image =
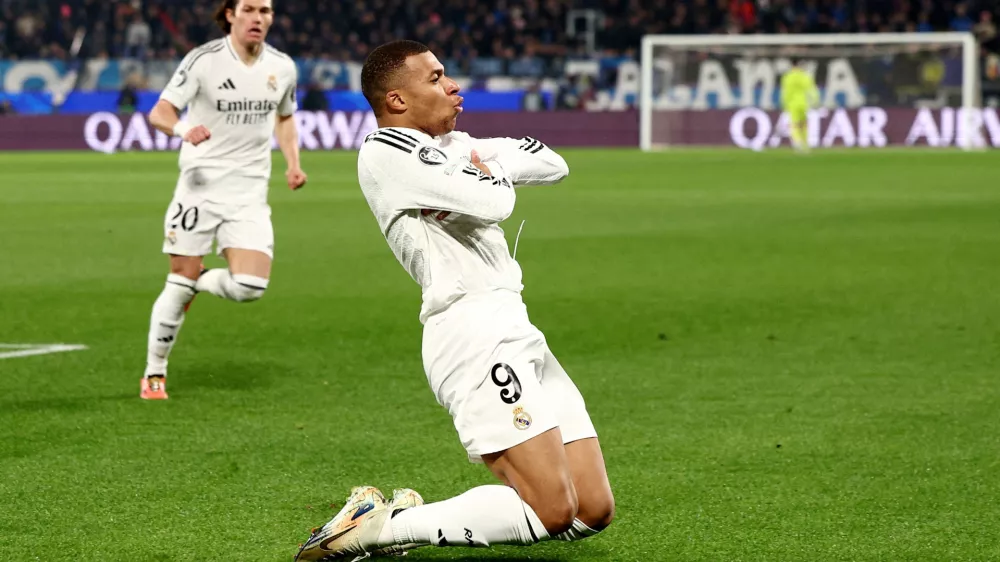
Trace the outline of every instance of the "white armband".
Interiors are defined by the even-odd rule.
[[[173,128],[173,133],[175,136],[183,138],[190,130],[194,128],[193,126],[185,121],[182,120],[177,122]]]

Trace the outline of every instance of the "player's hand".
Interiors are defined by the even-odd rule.
[[[472,150],[470,156],[470,160],[472,164],[488,176],[492,176],[492,173],[486,165],[482,161],[476,150]]]
[[[286,172],[286,177],[289,188],[293,190],[297,190],[305,185],[307,181],[307,176],[301,169],[296,167],[297,168],[289,168]]]
[[[186,133],[183,138],[184,141],[196,146],[211,138],[211,133],[204,125],[198,125]]]

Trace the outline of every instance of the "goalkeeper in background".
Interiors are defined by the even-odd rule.
[[[819,102],[819,93],[813,78],[802,66],[802,61],[796,58],[793,62],[793,67],[784,74],[781,79],[781,103],[783,111],[788,114],[791,130],[791,138],[793,149],[804,152],[809,150],[807,115],[810,108],[817,107]]]

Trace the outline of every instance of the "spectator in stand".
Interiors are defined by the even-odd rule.
[[[138,73],[134,73],[129,76],[120,92],[117,102],[119,114],[129,114],[137,111],[139,90],[143,86],[141,77]]]
[[[578,77],[574,75],[561,80],[555,96],[555,109],[560,110],[576,110],[582,108],[582,100],[578,90]]]
[[[973,28],[973,31],[976,36],[979,43],[983,46],[985,51],[994,52],[998,51],[997,32],[997,28],[994,22],[993,14],[986,10],[980,12],[979,20]]]
[[[950,25],[950,30],[961,32],[967,32],[972,30],[973,24],[972,20],[968,15],[968,6],[963,2],[956,5],[955,8],[954,16],[951,20]]]
[[[919,32],[931,32],[934,30],[930,22],[930,13],[927,11],[921,11],[919,15],[917,24],[916,29]]]
[[[837,0],[831,10],[831,32],[842,32],[848,29],[850,15],[851,11],[846,0]]]
[[[530,112],[544,111],[548,109],[545,98],[540,90],[540,84],[536,81],[531,83],[524,93],[521,105],[522,110]]]
[[[321,87],[315,82],[310,82],[301,105],[303,110],[310,111],[326,111],[328,108],[328,101]]]
[[[0,57],[6,57],[10,54],[8,46],[9,36],[8,37],[9,32],[6,20],[0,17]]]
[[[132,15],[132,20],[127,26],[125,36],[125,46],[124,53],[126,57],[139,58],[145,58],[152,39],[151,30],[142,13],[136,12]]]

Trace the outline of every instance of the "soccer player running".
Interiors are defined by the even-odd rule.
[[[145,374],[141,382],[142,399],[166,399],[167,361],[190,303],[198,292],[207,292],[239,303],[260,299],[268,285],[273,255],[273,233],[267,196],[271,167],[271,137],[275,134],[287,164],[286,179],[291,190],[304,186],[307,177],[300,167],[297,132],[293,116],[296,109],[297,70],[293,60],[264,42],[274,17],[271,0],[223,0],[216,13],[216,20],[227,36],[192,50],[184,59],[150,114],[150,121],[158,130],[184,138],[179,157],[180,176],[165,218],[163,252],[170,255],[170,272],[163,290],[152,309]],[[202,260],[215,242],[229,269],[203,270]],[[184,108],[188,110],[185,121],[178,117]]]
[[[788,114],[791,131],[791,140],[793,148],[800,152],[808,152],[809,148],[808,129],[808,109],[818,107],[819,93],[813,78],[802,66],[802,61],[796,60],[791,68],[781,77],[781,102],[783,110]]]
[[[579,540],[598,533],[613,521],[614,503],[601,448],[582,396],[547,345],[544,335],[530,322],[521,295],[521,269],[509,252],[500,223],[513,212],[516,186],[554,184],[569,174],[564,159],[536,139],[476,139],[454,130],[463,102],[458,85],[444,74],[443,66],[425,45],[410,41],[395,41],[372,50],[362,68],[362,89],[376,116],[379,128],[367,137],[358,156],[359,183],[382,232],[400,264],[422,288],[423,361],[428,381],[440,404],[448,410],[471,462],[483,462],[504,485],[479,486],[446,501],[424,505],[418,494],[403,489],[389,503],[376,487],[356,487],[339,514],[313,534],[296,556],[300,561],[391,553],[422,545],[447,546],[529,545],[548,539]]]

